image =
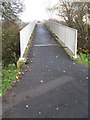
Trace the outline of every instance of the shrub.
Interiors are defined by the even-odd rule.
[[[89,42],[88,35],[88,25],[86,23],[82,22],[78,23],[79,22],[74,23],[76,22],[73,22],[73,26],[76,30],[77,28],[78,34],[77,38],[78,36],[78,42],[77,40],[78,44],[78,48],[76,49],[78,49],[78,53],[80,52],[83,53],[87,53],[85,54],[89,53],[88,42]]]
[[[4,23],[2,27],[2,57],[3,63],[5,66],[11,63],[15,63],[15,65],[17,60],[18,60],[20,53],[20,49],[19,45],[20,47],[19,32],[19,28],[17,24],[13,23],[7,23],[9,24]]]
[[[83,63],[90,66],[90,60],[89,62],[90,56],[90,54],[80,53],[79,52],[78,57],[81,61]]]

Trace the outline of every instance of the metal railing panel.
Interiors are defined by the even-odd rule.
[[[21,53],[20,59],[23,59],[23,56],[28,43],[30,39],[32,33],[36,24],[36,21],[30,23],[20,31],[20,53],[21,51],[20,55]]]
[[[77,58],[77,30],[73,28],[69,27],[66,26],[61,24],[50,21],[47,21],[46,23],[51,30],[59,39],[60,40],[68,47],[71,52],[72,50],[72,54],[73,53],[75,58]]]

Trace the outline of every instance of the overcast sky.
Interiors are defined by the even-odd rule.
[[[25,8],[23,14],[19,17],[23,20],[21,21],[28,22],[34,20],[39,20],[48,19],[48,15],[47,8],[49,5],[53,5],[57,3],[59,1],[76,1],[74,0],[19,0],[23,2],[24,2],[25,6]],[[81,0],[76,0],[79,1],[83,1]]]
[[[48,5],[48,0],[26,0],[24,1],[25,7],[24,13],[21,15],[21,19],[26,22],[28,22],[34,20],[34,19],[38,20],[47,19],[48,17],[47,10],[46,9]]]

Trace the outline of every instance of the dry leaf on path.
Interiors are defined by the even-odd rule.
[[[37,113],[40,115],[41,115],[41,112]]]
[[[19,76],[21,73],[22,72],[18,72]]]
[[[26,109],[27,108],[30,106],[26,105]]]
[[[59,110],[59,108],[56,108],[56,110]]]
[[[65,73],[65,70],[62,71]]]
[[[24,71],[27,72],[27,70]]]
[[[22,72],[22,75],[24,75],[24,72]]]
[[[58,58],[58,56],[55,57]]]
[[[43,83],[43,80],[40,80],[40,83]]]

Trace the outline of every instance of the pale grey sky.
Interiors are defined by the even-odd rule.
[[[24,13],[21,15],[21,18],[22,20],[27,22],[31,21],[35,19],[38,20],[47,19],[48,17],[48,15],[46,9],[48,5],[48,0],[26,0],[24,1],[25,7]]]
[[[29,22],[35,20],[39,20],[48,19],[49,15],[48,17],[48,13],[47,10],[46,10],[49,5],[53,6],[54,5],[58,2],[67,1],[71,1],[69,2],[74,1],[80,1],[78,2],[82,1],[86,1],[85,2],[88,0],[19,0],[23,2],[24,2],[25,6],[25,9],[23,13],[20,17],[22,20],[22,21]]]

